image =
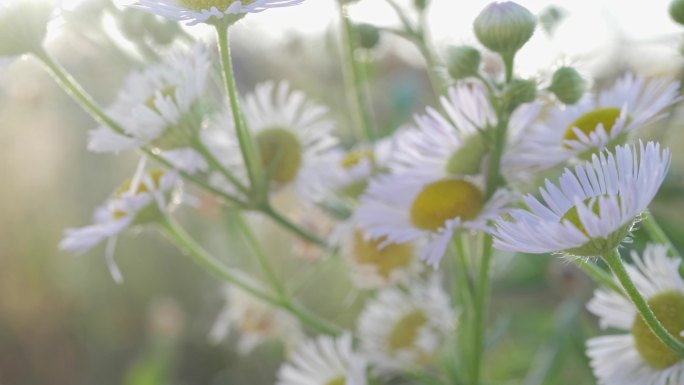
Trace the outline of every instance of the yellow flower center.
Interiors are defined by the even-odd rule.
[[[325,383],[324,385],[345,385],[346,383],[346,379],[344,376],[340,376],[332,379]]]
[[[561,223],[565,220],[568,220],[587,236],[589,236],[580,219],[578,213],[577,206],[573,206],[562,216],[560,221]],[[593,198],[588,198],[583,201],[584,205],[588,205],[593,200],[591,207],[592,212],[598,215],[599,211],[598,197]]]
[[[159,187],[161,179],[165,174],[164,170],[158,169],[151,169],[147,174],[150,178],[155,188]],[[115,197],[120,197],[124,194],[130,192],[131,190],[132,179],[129,179],[122,184],[115,192]],[[137,195],[150,191],[148,187],[141,179],[132,194]]]
[[[359,264],[374,266],[378,274],[387,280],[393,271],[405,268],[410,265],[414,257],[414,251],[411,243],[395,244],[390,244],[380,250],[379,245],[386,239],[384,238],[373,240],[365,240],[361,231],[357,230],[354,232],[353,247],[353,257]]]
[[[634,338],[635,346],[642,359],[654,369],[661,370],[670,367],[683,359],[665,345],[657,338],[643,320],[637,313],[631,332]],[[684,338],[680,334],[684,329],[684,296],[681,292],[675,291],[668,291],[657,294],[649,299],[648,303],[658,319],[665,328],[672,335],[684,343]]]
[[[256,141],[259,148],[262,163],[266,170],[269,174],[272,181],[280,183],[287,183],[294,180],[299,170],[302,159],[302,147],[297,137],[292,133],[286,129],[277,127],[263,130],[256,135]]]
[[[374,163],[375,157],[373,151],[369,149],[361,149],[357,150],[348,152],[342,160],[341,159],[340,165],[345,169],[350,169],[356,166],[364,160],[368,160],[369,162]]]
[[[407,314],[397,322],[389,336],[388,346],[391,351],[394,352],[405,349],[409,349],[414,345],[419,333],[420,329],[427,323],[428,319],[422,310],[415,310]]]
[[[574,132],[574,128],[578,128],[582,132],[587,135],[595,131],[598,125],[601,124],[609,135],[620,115],[621,111],[619,108],[611,107],[607,107],[594,110],[584,114],[577,119],[568,126],[563,137],[564,141],[574,140],[578,140],[578,135]],[[566,149],[569,146],[565,145]]]
[[[411,220],[413,225],[421,229],[434,231],[442,227],[447,220],[459,217],[463,221],[471,220],[479,214],[485,202],[482,192],[474,185],[466,181],[457,179],[443,179],[425,186],[415,199],[411,208]]]
[[[145,102],[145,106],[146,106],[157,113],[160,113],[155,104],[156,97],[160,93],[163,98],[172,98],[176,103],[175,96],[176,91],[177,87],[169,86],[160,90],[156,93],[148,97],[148,98]]]
[[[239,323],[239,328],[244,332],[248,332],[258,334],[266,334],[276,329],[276,325],[272,316],[266,312],[256,309],[248,309],[242,318]]]
[[[484,136],[478,133],[476,133],[466,138],[462,146],[457,151],[452,154],[447,163],[446,170],[449,174],[456,175],[472,175],[477,174],[481,171],[482,161],[488,150],[487,142]]]
[[[237,0],[180,0],[181,4],[190,9],[196,11],[207,10],[216,7],[220,12],[225,10]],[[247,5],[253,2],[255,0],[241,0],[242,5]]]

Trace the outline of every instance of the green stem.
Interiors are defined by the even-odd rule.
[[[358,61],[355,57],[355,46],[351,22],[348,17],[346,7],[341,0],[337,0],[340,15],[343,65],[343,72],[349,107],[352,109],[352,115],[355,121],[354,123],[362,128],[365,139],[373,142],[377,137],[377,132],[373,124],[370,112],[370,102],[362,86],[363,79],[362,72]]]
[[[195,241],[189,234],[170,217],[166,217],[162,224],[166,234],[175,244],[195,261],[200,266],[209,272],[238,287],[271,305],[279,307],[281,305],[279,300],[245,282],[237,275],[210,254],[198,244]]]
[[[484,352],[485,337],[484,336],[486,327],[487,311],[490,288],[490,267],[493,254],[491,235],[487,234],[484,239],[484,245],[475,295],[474,308],[473,331],[473,357],[471,381],[473,385],[480,385],[481,366]]]
[[[507,84],[511,82],[513,77],[514,61],[515,55],[515,51],[514,53],[506,54],[502,54],[501,56],[504,63],[505,73],[505,81]]]
[[[109,127],[116,132],[122,135],[129,136],[121,126],[120,126],[103,111],[94,100],[67,71],[60,65],[45,51],[41,50],[34,53],[35,57],[39,59],[63,90],[73,98],[98,122]]]
[[[491,198],[502,183],[503,179],[500,169],[501,169],[501,162],[506,143],[509,114],[505,113],[499,113],[499,120],[494,133],[494,145],[492,151],[490,151],[489,167],[487,175],[485,193],[486,199]]]
[[[99,123],[107,126],[114,131],[124,136],[130,136],[124,129],[104,112],[104,111],[94,100],[66,70],[60,65],[45,51],[39,51],[34,54],[43,64],[48,71],[53,77],[61,88],[69,95],[87,112]],[[220,197],[230,204],[234,204],[238,206],[244,205],[240,200],[217,189],[198,178],[186,172],[180,171],[183,178],[190,181],[200,187]],[[146,155],[162,164],[168,168],[173,169],[173,165],[161,156],[155,151],[147,147],[139,149]]]
[[[611,275],[601,268],[595,264],[585,259],[577,258],[573,260],[577,266],[586,274],[592,278],[593,280],[601,285],[606,287],[619,294],[624,295],[624,292],[618,284],[613,280]]]
[[[292,300],[285,296],[274,297],[266,293],[246,282],[210,254],[198,244],[195,241],[187,232],[174,221],[170,217],[166,217],[162,224],[166,234],[178,247],[184,251],[199,265],[209,272],[238,287],[253,295],[257,298],[275,307],[281,308],[287,311],[296,317],[302,322],[317,331],[330,335],[337,335],[341,332],[336,326],[332,325],[293,302]]]
[[[220,172],[228,181],[230,183],[240,191],[244,194],[250,193],[246,186],[231,173],[214,155],[204,144],[200,139],[196,139],[194,144],[194,148],[201,154],[202,154],[211,167]]]
[[[678,258],[682,260],[682,256],[672,243],[668,236],[661,227],[651,212],[645,213],[642,223],[645,229],[649,235],[651,239],[655,242],[667,245],[673,255]]]
[[[252,190],[257,193],[255,198],[261,198],[261,194],[265,194],[263,186],[265,182],[263,167],[261,163],[257,146],[242,117],[242,113],[239,104],[239,99],[236,87],[227,26],[219,24],[216,28],[218,39],[218,44],[223,72],[223,77],[226,94],[229,100],[236,133],[245,165],[247,169]]]
[[[455,338],[456,346],[456,350],[461,352],[460,356],[464,367],[472,367],[471,361],[472,355],[468,348],[473,348],[472,334],[467,332],[471,330],[473,323],[473,286],[463,244],[462,234],[456,234],[452,241],[452,249],[454,257],[453,266],[455,280],[453,298],[460,298],[461,302],[460,307],[462,311],[460,331],[465,329],[466,333],[461,333],[460,338]]]
[[[240,229],[247,241],[249,245],[255,253],[261,269],[265,275],[267,280],[273,289],[281,296],[285,295],[285,291],[270,262],[270,260],[257,240],[253,232],[249,227],[242,216],[238,214],[237,217],[237,222]]]
[[[323,239],[292,222],[290,220],[274,209],[270,205],[266,205],[259,210],[277,223],[303,239],[308,241],[325,249],[328,248],[327,242]]]
[[[660,341],[677,354],[684,357],[684,343],[675,337],[662,325],[632,281],[622,262],[619,252],[615,249],[612,253],[602,256],[620,282],[625,290],[625,291],[636,307],[643,320]]]

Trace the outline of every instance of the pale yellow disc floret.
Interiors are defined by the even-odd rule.
[[[586,113],[575,120],[567,127],[563,139],[566,141],[579,139],[573,128],[577,128],[586,135],[588,135],[595,131],[598,125],[600,124],[605,128],[606,133],[610,134],[616,122],[620,116],[621,112],[620,108],[610,107],[605,108],[600,108]]]
[[[286,129],[276,127],[260,131],[256,136],[256,142],[258,146],[261,158],[262,164],[269,174],[272,181],[283,184],[291,182],[296,178],[302,161],[302,146],[299,140],[293,133]]]
[[[424,312],[420,310],[414,310],[403,317],[395,324],[389,336],[388,345],[390,351],[394,352],[412,348],[415,344],[415,342],[418,337],[420,329],[428,322],[428,318]]]
[[[637,352],[646,363],[655,369],[661,370],[669,367],[683,360],[683,358],[669,348],[658,339],[643,320],[641,316],[637,314],[631,331]],[[684,338],[680,334],[684,329],[684,294],[678,291],[673,290],[660,293],[652,297],[648,300],[648,304],[651,309],[665,329],[682,342],[684,342]]]
[[[224,11],[234,3],[238,0],[180,0],[181,4],[190,9],[195,11],[208,10],[215,6],[219,11]],[[254,0],[241,0],[242,5],[248,5],[254,2]]]
[[[409,243],[398,244],[394,243],[381,248],[379,246],[385,239],[384,237],[373,240],[369,240],[365,239],[361,231],[357,230],[354,232],[353,247],[353,257],[358,264],[363,265],[369,265],[374,267],[376,273],[385,279],[389,279],[393,271],[404,269],[410,265],[414,257],[414,251],[412,245]]]
[[[444,226],[446,221],[455,218],[459,218],[463,221],[475,219],[484,206],[485,200],[483,195],[479,188],[467,181],[458,179],[443,179],[426,185],[413,202],[411,209],[411,220],[413,225],[421,229],[435,231]]]

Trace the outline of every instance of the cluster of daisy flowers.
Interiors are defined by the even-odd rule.
[[[203,187],[236,211],[262,213],[308,241],[317,241],[302,224],[287,219],[297,213],[277,204],[294,195],[299,210],[326,224],[322,249],[342,257],[355,290],[365,299],[353,327],[308,339],[303,321],[311,321],[276,281],[273,288],[245,274],[222,271],[184,235],[177,242],[232,283],[224,287],[226,303],[209,334],[212,341],[220,342],[239,330],[238,350],[245,355],[267,340],[277,339],[286,343],[288,359],[277,372],[277,385],[362,385],[411,373],[433,371],[454,346],[461,315],[483,310],[483,292],[474,292],[469,270],[450,278],[442,266],[449,257],[462,257],[461,270],[481,266],[480,279],[488,279],[492,246],[502,251],[560,254],[573,260],[603,258],[613,270],[615,285],[597,290],[588,307],[603,326],[628,333],[590,339],[587,352],[596,376],[603,385],[672,385],[684,383],[684,361],[676,344],[684,344],[684,281],[679,273],[680,260],[668,256],[668,245],[649,244],[642,254],[632,252],[632,263],[622,270],[618,252],[646,212],[670,169],[670,151],[657,143],[640,140],[643,129],[661,120],[680,99],[678,82],[626,74],[606,89],[585,93],[577,73],[567,66],[558,70],[547,89],[540,89],[536,80],[513,78],[513,57],[533,34],[536,23],[530,12],[511,2],[490,4],[475,21],[475,33],[484,47],[500,55],[506,67],[502,74],[481,74],[479,50],[461,46],[447,70],[453,79],[440,94],[439,101],[384,138],[343,146],[335,135],[338,128],[329,108],[287,82],[265,81],[249,92],[237,93],[225,46],[220,46],[223,74],[212,71],[213,52],[203,43],[175,47],[161,55],[164,60],[129,75],[112,105],[95,114],[101,124],[89,133],[88,149],[99,154],[135,150],[143,155],[134,176],[118,188],[96,212],[93,225],[65,230],[60,249],[82,254],[106,242],[105,256],[114,280],[121,282],[123,275],[114,262],[115,241],[126,229],[159,226],[173,231],[172,210],[184,200],[182,184]],[[223,31],[245,15],[296,4],[304,0],[138,0],[134,7],[174,20],[210,24],[219,30],[219,44],[227,44]],[[33,52],[54,74],[60,71],[36,43],[44,33],[44,26],[30,30],[31,46],[0,46],[0,60]],[[536,193],[522,194],[522,187],[560,171],[560,177],[546,179]],[[92,111],[95,103],[73,86],[68,90]],[[458,294],[482,306],[447,295],[445,282],[464,291]],[[17,9],[0,2],[0,19]],[[486,246],[464,248],[462,242],[481,243]],[[223,79],[228,95],[216,93]],[[164,165],[163,169],[146,167],[153,160]],[[59,77],[67,88],[69,77]]]

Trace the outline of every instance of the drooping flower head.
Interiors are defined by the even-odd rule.
[[[633,303],[623,295],[600,287],[596,291],[587,308],[598,317],[602,328],[613,328],[627,333],[592,338],[587,343],[587,354],[591,360],[591,366],[601,385],[665,385],[680,384],[684,382],[684,360],[660,341],[651,331],[642,319]],[[633,264],[625,266],[628,274],[661,323],[670,333],[684,342],[684,338],[681,334],[684,330],[684,279],[678,274],[681,261],[667,256],[668,249],[665,245],[648,244],[642,255],[632,251]]]
[[[450,306],[449,298],[442,288],[439,279],[433,277],[427,282],[414,282],[405,290],[398,288],[387,288],[380,291],[375,299],[369,301],[359,317],[358,326],[362,349],[369,361],[382,371],[393,372],[419,368],[430,362],[444,345],[445,339],[452,334],[456,325],[456,314]]]
[[[285,364],[278,370],[276,385],[366,385],[366,360],[359,353],[354,351],[352,344],[352,337],[350,333],[346,333],[337,338],[322,336],[304,343],[299,348]]]
[[[113,254],[116,237],[127,228],[138,225],[144,225],[158,220],[163,213],[171,208],[177,199],[174,195],[179,182],[178,174],[172,171],[154,170],[143,172],[142,166],[132,180],[126,182],[100,207],[95,210],[94,225],[78,228],[69,228],[64,231],[64,236],[59,245],[60,249],[78,254],[83,254],[102,242],[108,240],[106,256],[112,276],[118,282],[122,282],[122,276],[113,260]]]
[[[192,143],[199,137],[202,120],[200,99],[205,92],[210,64],[206,49],[201,45],[196,45],[192,49],[175,51],[170,54],[167,62],[155,65],[141,72],[134,72],[129,75],[114,104],[107,109],[108,114],[123,128],[124,134],[119,133],[104,125],[90,132],[89,150],[96,152],[114,152],[148,145],[160,150],[162,155],[179,169],[190,172],[205,170],[207,166],[201,155],[191,148]]]
[[[668,149],[662,151],[657,143],[650,142],[646,144],[618,146],[613,153],[606,150],[593,156],[592,160],[576,166],[574,170],[566,169],[560,178],[557,186],[547,180],[544,188],[539,189],[542,201],[530,194],[523,199],[529,209],[515,209],[510,211],[510,218],[500,218],[496,224],[494,246],[503,250],[534,253],[561,252],[568,255],[581,256],[602,256],[614,250],[627,236],[640,215],[648,206],[657,192],[664,179],[670,164],[670,154]]]
[[[299,4],[305,0],[140,0],[134,5],[146,11],[174,20],[181,21],[185,21],[190,25],[194,25],[200,23],[217,23],[221,21],[234,22],[245,16],[248,13],[254,13],[263,11],[270,8],[285,7]]]

